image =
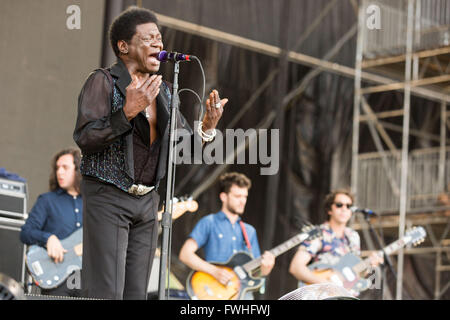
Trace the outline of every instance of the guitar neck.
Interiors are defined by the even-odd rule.
[[[390,244],[383,249],[386,254],[386,255],[390,255],[394,253],[406,245],[408,242],[403,239],[405,238],[402,238]],[[360,273],[366,270],[371,267],[370,258],[367,258],[362,261],[356,265],[354,266],[354,270],[358,273]],[[383,251],[377,251],[378,256],[383,256]]]
[[[172,220],[174,220],[178,218],[182,215],[187,211],[193,212],[197,210],[198,208],[198,203],[194,200],[190,200],[188,201],[178,202],[173,204],[172,211]],[[164,210],[162,210],[157,212],[158,216],[158,221],[162,221],[162,215]]]
[[[276,257],[286,252],[292,248],[299,244],[303,241],[308,238],[308,234],[305,233],[301,233],[291,238],[285,242],[270,250],[271,253]],[[249,273],[260,267],[261,263],[262,257],[259,257],[255,259],[250,261],[243,265],[243,268]]]

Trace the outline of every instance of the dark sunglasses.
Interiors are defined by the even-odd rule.
[[[343,208],[341,207],[346,206],[349,210],[352,206],[352,204],[344,204],[339,202],[335,202],[337,203],[334,203],[337,208]]]

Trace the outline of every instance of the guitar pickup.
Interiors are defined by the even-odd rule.
[[[346,280],[351,282],[355,280],[356,278],[356,277],[350,268],[346,267],[344,269],[343,267],[342,273],[346,279]]]
[[[234,270],[238,277],[242,280],[246,278],[247,276],[245,271],[239,266],[238,266],[234,268]]]
[[[41,265],[39,261],[36,261],[31,264],[31,265],[34,272],[37,276],[39,276],[43,274],[44,273]]]

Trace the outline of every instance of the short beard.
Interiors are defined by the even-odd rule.
[[[228,211],[233,214],[240,215],[242,215],[243,212],[240,213],[236,212],[236,210],[227,204],[227,206],[226,206]]]

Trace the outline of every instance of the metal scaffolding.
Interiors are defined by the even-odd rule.
[[[435,299],[439,299],[450,285],[441,283],[441,272],[448,272],[448,266],[442,266],[443,253],[449,258],[447,238],[450,226],[449,202],[443,201],[443,196],[450,191],[446,186],[450,183],[450,162],[447,134],[450,125],[447,108],[450,96],[450,0],[424,0],[374,1],[362,0],[359,10],[357,48],[355,67],[355,85],[352,151],[352,190],[357,196],[357,206],[370,208],[379,213],[380,217],[372,220],[382,228],[398,227],[398,238],[403,237],[406,225],[418,224],[426,226],[431,247],[400,250],[397,255],[397,268],[396,299],[402,299],[404,254],[436,253]],[[439,134],[410,128],[412,94],[433,101],[439,110],[440,123]],[[402,105],[390,110],[383,108],[381,112],[376,112],[369,102],[373,96],[389,95],[394,92],[401,92]],[[360,133],[367,128],[372,138],[375,152],[360,153]],[[389,78],[390,84],[369,85],[362,76],[364,72]],[[411,150],[410,144],[412,137],[426,140],[434,147]],[[356,221],[353,228],[364,230],[367,239],[367,226]],[[423,90],[427,92],[428,96],[417,94]],[[402,125],[397,124],[399,117],[403,117]],[[380,19],[371,25],[368,20]],[[430,225],[439,226],[433,229]]]
[[[290,108],[290,102],[299,97],[313,78],[323,71],[355,79],[351,187],[358,196],[357,205],[364,207],[370,207],[382,215],[375,223],[383,228],[397,228],[399,237],[403,235],[406,226],[414,224],[426,225],[431,243],[430,247],[401,250],[398,254],[398,276],[396,299],[402,299],[403,269],[403,254],[439,253],[441,258],[435,272],[446,272],[446,267],[442,265],[442,258],[448,258],[450,253],[442,244],[449,231],[449,216],[445,210],[449,210],[435,201],[443,193],[450,182],[448,147],[447,131],[450,126],[447,115],[447,105],[450,101],[450,0],[405,0],[391,1],[361,0],[358,8],[356,0],[349,0],[358,11],[357,46],[355,68],[330,61],[356,30],[352,27],[326,55],[320,58],[298,53],[296,48],[288,49],[257,41],[158,13],[160,25],[179,31],[281,59],[311,67],[310,71],[299,84],[285,96],[282,102],[282,109]],[[417,97],[439,104],[441,121],[439,134],[410,128],[410,115],[411,103]],[[375,111],[368,97],[394,92],[402,95],[402,104],[391,110]],[[254,104],[256,99],[279,73],[279,69],[274,69],[261,84],[232,123]],[[360,126],[367,126],[376,147],[375,152],[360,154]],[[322,18],[339,2],[331,0],[314,22],[297,41],[298,45],[319,25]],[[379,9],[381,29],[370,30],[367,24],[369,5]],[[198,186],[193,193],[196,197],[209,187],[227,166],[219,166],[203,184]],[[424,139],[439,145],[433,148],[408,150],[411,137]],[[258,128],[268,128],[276,118],[273,110],[259,123]],[[366,224],[355,222],[353,228],[362,230],[367,241],[371,247]],[[434,298],[439,298],[449,287],[440,283],[436,285],[439,292]],[[391,121],[403,117],[401,125]],[[237,149],[242,151],[247,147],[241,144]],[[400,135],[402,139],[392,139],[395,134]],[[437,225],[441,226],[437,232],[432,227]]]

